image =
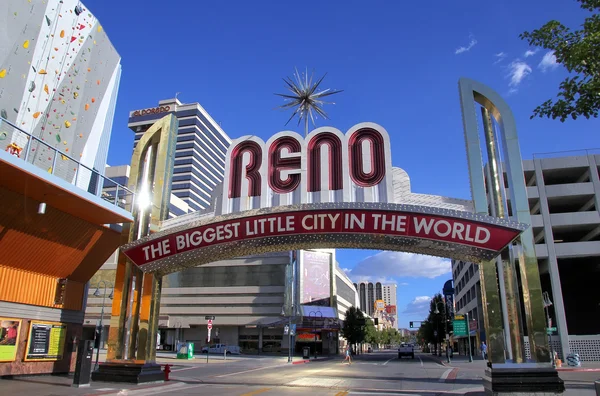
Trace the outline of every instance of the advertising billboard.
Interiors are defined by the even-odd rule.
[[[53,322],[32,321],[26,351],[25,361],[49,361],[62,360],[66,337],[67,325],[63,323]]]
[[[21,325],[21,320],[0,317],[0,362],[10,362],[15,361]]]
[[[385,309],[387,314],[392,315],[396,315],[397,311],[397,309],[396,305],[386,305]]]
[[[384,311],[385,309],[385,301],[383,300],[376,300],[374,303],[374,307],[375,311]]]
[[[331,253],[314,251],[304,251],[300,251],[302,255],[301,268],[302,285],[301,300],[301,304],[325,306],[330,306],[331,292]]]

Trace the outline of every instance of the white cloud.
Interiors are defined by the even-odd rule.
[[[527,75],[529,75],[532,71],[531,67],[527,63],[520,60],[516,59],[508,66],[509,70],[509,75],[510,81],[509,86],[516,89]]]
[[[548,51],[543,57],[541,62],[539,63],[538,68],[539,68],[544,72],[548,71],[548,70],[556,68],[558,65],[556,58],[553,51]]]
[[[496,59],[494,63],[495,64],[502,62],[505,58],[506,58],[507,54],[503,52],[500,52],[494,55]]]
[[[426,316],[429,313],[431,297],[427,296],[416,296],[411,302],[407,304],[406,309],[402,312],[405,314],[409,314]]]
[[[537,49],[532,50],[528,50],[524,53],[524,57],[526,58],[534,55],[540,50],[536,48]]]
[[[406,282],[402,282],[398,285],[401,286],[407,286],[410,284]]]
[[[359,262],[351,272],[352,279],[358,281],[366,278],[373,279],[386,279],[404,277],[423,277],[432,279],[451,272],[451,263],[449,259],[403,252],[382,251]]]
[[[470,51],[477,43],[477,40],[471,36],[468,37],[470,37],[470,41],[467,47],[463,46],[462,46],[458,48],[455,50],[455,54],[459,54]]]

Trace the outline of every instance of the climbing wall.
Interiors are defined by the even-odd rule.
[[[106,162],[106,149],[100,146],[109,144],[105,134],[110,135],[110,129],[120,73],[120,57],[110,42],[100,23],[81,2],[70,0],[6,0],[8,8],[0,11],[0,115],[20,128],[40,138],[51,147],[40,144],[32,144],[29,148],[28,161],[71,182],[79,171],[78,184],[85,188],[90,179],[91,172],[81,171],[70,157],[92,168],[98,166],[103,170],[102,161],[97,161],[97,152],[101,152]],[[27,143],[26,135],[13,130],[0,129],[0,149],[13,142],[24,149]],[[65,154],[54,159],[56,149]],[[25,157],[25,149],[20,157]]]

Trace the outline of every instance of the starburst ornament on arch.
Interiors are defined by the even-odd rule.
[[[285,126],[296,116],[298,116],[298,126],[304,120],[305,137],[308,133],[308,127],[309,119],[315,127],[315,120],[319,115],[325,119],[329,119],[327,113],[323,110],[322,106],[326,104],[336,104],[332,102],[321,100],[325,97],[342,92],[342,90],[338,90],[326,89],[318,91],[320,85],[327,74],[326,72],[320,79],[313,81],[314,71],[311,74],[309,79],[307,70],[302,77],[296,68],[293,78],[287,77],[283,79],[287,87],[291,94],[274,94],[284,98],[286,103],[278,107],[280,109],[293,109],[294,111],[286,123]]]

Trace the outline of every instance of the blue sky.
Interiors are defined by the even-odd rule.
[[[285,91],[281,78],[293,74],[294,67],[314,69],[318,75],[328,72],[323,86],[344,90],[327,109],[331,119],[317,121],[318,126],[331,125],[344,131],[359,122],[370,121],[382,124],[391,135],[393,165],[405,169],[411,177],[413,191],[462,198],[470,198],[457,85],[459,76],[470,77],[491,86],[507,99],[515,114],[524,158],[531,158],[533,154],[598,147],[599,120],[555,121],[529,118],[533,107],[554,96],[559,83],[567,75],[545,51],[529,47],[517,37],[519,33],[536,28],[551,19],[558,19],[569,26],[577,26],[586,14],[575,1],[541,0],[509,0],[485,3],[469,0],[459,2],[339,1],[282,2],[278,1],[165,2],[88,0],[84,3],[99,18],[122,59],[123,70],[108,164],[116,165],[130,162],[133,134],[126,126],[128,111],[156,105],[158,100],[173,97],[177,91],[183,102],[199,102],[232,138],[253,133],[265,139],[283,129],[302,130],[294,125],[283,127],[289,115],[273,109],[282,103],[273,93]],[[450,276],[448,263],[434,258],[365,251],[338,251],[338,262],[354,276],[368,274],[374,278],[393,279],[398,282],[400,326],[408,327],[408,321],[422,319],[425,298],[439,291]]]

